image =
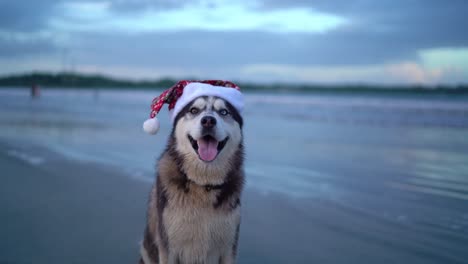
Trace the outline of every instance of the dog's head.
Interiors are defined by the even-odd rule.
[[[242,133],[243,119],[237,110],[227,101],[217,97],[211,96],[201,96],[192,101],[179,112],[174,121],[173,135],[176,141],[176,149],[182,156],[192,161],[196,160],[204,164],[221,164],[228,163],[230,158],[242,147]]]

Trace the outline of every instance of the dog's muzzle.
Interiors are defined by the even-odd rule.
[[[197,153],[200,159],[206,162],[210,162],[214,160],[224,147],[229,139],[228,137],[221,141],[217,141],[213,136],[208,134],[202,137],[197,140],[195,140],[192,136],[188,135],[188,138],[193,148]]]

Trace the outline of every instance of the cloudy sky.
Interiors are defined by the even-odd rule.
[[[464,0],[287,0],[195,1],[161,0],[0,0],[0,75],[37,71],[54,71],[70,70],[89,73],[99,73],[119,77],[139,79],[154,79],[164,77],[218,78],[258,82],[336,83],[433,84],[451,84],[468,83],[468,40],[466,17],[468,10],[468,1]]]

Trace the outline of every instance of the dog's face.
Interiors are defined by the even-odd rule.
[[[179,153],[192,160],[196,159],[204,163],[220,163],[229,161],[229,159],[239,148],[242,142],[242,128],[243,122],[242,118],[235,108],[226,101],[220,98],[211,96],[205,96],[197,98],[182,109],[175,119],[174,128],[173,132],[176,139],[177,144],[176,148]]]

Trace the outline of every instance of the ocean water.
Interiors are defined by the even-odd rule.
[[[240,263],[345,263],[362,261],[376,263],[468,263],[468,96],[393,96],[354,94],[286,94],[246,93],[245,128],[247,186],[244,201],[243,228],[241,232]],[[161,129],[157,136],[146,135],[142,130],[142,122],[148,117],[151,100],[162,91],[98,90],[65,90],[43,89],[41,98],[31,100],[28,89],[2,89],[0,91],[0,140],[11,142],[17,148],[8,150],[11,155],[39,165],[46,158],[33,151],[33,146],[44,146],[73,159],[103,163],[119,166],[133,179],[152,182],[155,162],[165,146],[167,137],[171,129],[166,108],[157,116],[161,121]]]

